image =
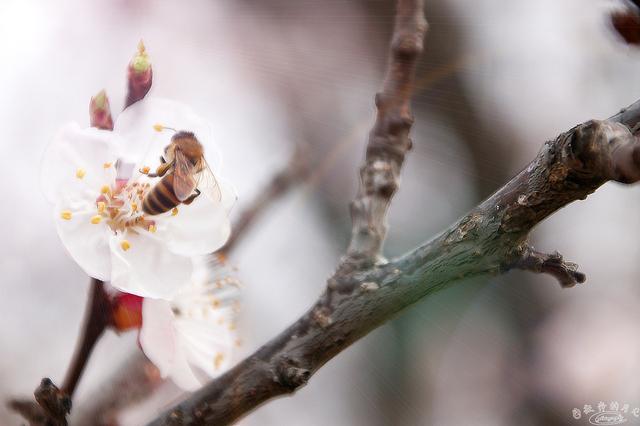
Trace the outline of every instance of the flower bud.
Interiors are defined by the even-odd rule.
[[[617,11],[611,14],[611,24],[620,37],[628,44],[637,46],[640,45],[640,13],[636,10],[630,8],[625,11]]]
[[[152,69],[150,60],[145,47],[141,39],[138,45],[138,51],[129,64],[128,69],[128,91],[126,105],[127,107],[143,99],[150,89],[152,84]]]
[[[142,327],[142,304],[143,298],[129,293],[118,292],[112,299],[112,309],[113,325],[117,331],[126,331],[132,329],[136,329]]]
[[[105,91],[101,90],[98,94],[91,98],[90,105],[90,123],[92,127],[94,127],[105,130],[113,130],[113,122],[108,98]]]

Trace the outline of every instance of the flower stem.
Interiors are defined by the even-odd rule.
[[[72,397],[86,365],[95,345],[106,328],[111,325],[112,319],[110,301],[105,291],[103,282],[99,280],[92,278],[87,307],[85,314],[84,324],[76,350],[61,389]]]

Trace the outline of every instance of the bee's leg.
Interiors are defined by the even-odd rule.
[[[155,173],[149,173],[147,174],[148,176],[153,178],[157,177],[161,177],[165,175],[168,171],[171,168],[172,164],[165,161],[157,168]]]
[[[182,202],[183,204],[188,205],[192,203],[201,193],[201,191],[200,190],[196,188],[195,191],[195,193]]]

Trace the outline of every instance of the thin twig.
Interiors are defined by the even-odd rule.
[[[86,309],[83,329],[78,340],[78,346],[71,362],[61,389],[69,395],[69,397],[73,397],[75,390],[95,345],[106,329],[112,324],[111,305],[102,281],[92,278],[88,301]]]
[[[306,149],[302,145],[298,144],[291,159],[285,167],[275,175],[242,212],[232,228],[232,233],[230,237],[223,247],[218,250],[217,253],[227,256],[233,251],[248,231],[273,203],[285,194],[296,185],[304,181],[309,173],[308,161]]]
[[[360,168],[360,182],[358,194],[351,204],[352,230],[351,241],[344,261],[359,267],[370,266],[379,260],[386,231],[386,214],[393,196],[399,185],[399,175],[406,153],[411,149],[411,142],[408,136],[413,120],[410,105],[413,88],[417,60],[423,49],[423,38],[428,27],[422,11],[423,3],[419,0],[398,1],[389,63],[382,91],[376,95],[377,117],[369,138],[364,165]]]
[[[44,378],[34,393],[35,401],[29,400],[10,400],[8,405],[12,409],[24,417],[33,426],[67,426],[66,416],[71,411],[71,399],[67,394],[56,387],[50,379]]]
[[[524,246],[522,255],[514,263],[504,269],[520,269],[538,273],[544,273],[549,274],[555,277],[563,288],[567,288],[572,287],[579,283],[583,283],[586,279],[586,274],[577,271],[578,267],[575,263],[565,261],[560,253],[556,252],[549,254],[542,253],[535,250],[529,246]]]

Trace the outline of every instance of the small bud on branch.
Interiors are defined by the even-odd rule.
[[[130,106],[144,98],[151,88],[152,82],[152,68],[150,60],[143,42],[142,39],[138,45],[138,51],[129,64],[128,69],[128,91],[126,103],[126,107]]]
[[[105,91],[106,90],[102,90],[90,99],[90,122],[91,126],[97,128],[105,130],[113,130],[113,121],[111,113],[109,100]]]

